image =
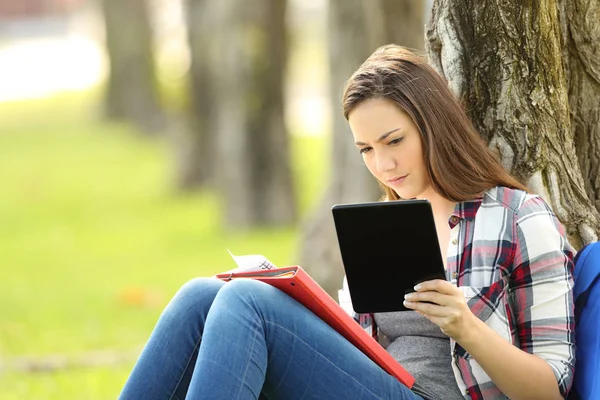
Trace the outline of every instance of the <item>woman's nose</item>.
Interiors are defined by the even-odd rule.
[[[394,169],[396,165],[395,160],[391,157],[387,155],[383,154],[377,156],[377,171],[381,173],[382,172],[386,172]]]

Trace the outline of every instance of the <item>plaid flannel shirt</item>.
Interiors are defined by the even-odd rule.
[[[572,292],[573,250],[565,237],[564,229],[548,205],[538,196],[502,187],[497,187],[487,191],[482,198],[458,203],[449,221],[451,232],[447,261],[447,279],[462,290],[472,312],[505,339],[522,350],[539,356],[550,365],[556,377],[561,393],[566,396],[572,384],[575,358],[574,337],[574,310]],[[467,399],[507,399],[474,358],[451,338],[452,369],[459,388]],[[355,319],[376,338],[377,330],[371,314],[355,314]]]

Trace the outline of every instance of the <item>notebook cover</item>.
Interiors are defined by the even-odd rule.
[[[217,275],[218,279],[227,280],[246,277],[259,280],[269,284],[281,290],[299,302],[332,327],[383,369],[407,387],[412,389],[415,379],[370,335],[351,317],[347,314],[331,296],[326,292],[299,266],[278,268],[277,271],[282,272],[287,270],[295,271],[294,275],[282,277],[272,276],[260,276],[262,272],[266,274],[273,273],[274,270],[247,272]]]

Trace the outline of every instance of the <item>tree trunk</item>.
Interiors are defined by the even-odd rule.
[[[335,296],[342,283],[343,267],[330,209],[334,204],[370,201],[375,201],[382,195],[375,181],[366,168],[353,142],[352,135],[341,111],[341,96],[344,83],[368,56],[379,46],[392,42],[414,48],[423,48],[423,23],[424,5],[423,1],[404,1],[400,3],[392,0],[365,1],[361,0],[330,0],[328,14],[329,34],[330,94],[335,112],[333,118],[332,172],[327,190],[314,212],[305,222],[302,231],[299,257],[301,264],[321,285],[330,294]]]
[[[151,33],[148,5],[145,0],[102,0],[106,34],[106,44],[110,62],[110,72],[107,91],[105,98],[105,110],[107,118],[132,122],[145,132],[150,133],[158,132],[164,128],[164,121],[158,102],[157,88],[155,84],[154,63],[152,54]]]
[[[213,81],[218,63],[217,54],[212,36],[218,22],[211,7],[213,3],[209,0],[185,0],[186,9],[188,41],[191,59],[190,74],[190,95],[191,99],[186,127],[178,138],[176,145],[179,151],[178,160],[177,186],[181,190],[185,191],[209,185],[214,171],[213,167],[215,160],[213,156],[216,149],[215,130],[217,126],[215,119],[216,110],[214,104],[215,93]]]
[[[505,168],[527,184],[532,191],[539,194],[550,203],[554,211],[565,226],[572,244],[577,247],[597,239],[599,228],[599,215],[589,200],[578,164],[572,162],[577,158],[570,124],[566,80],[561,57],[561,32],[555,0],[542,0],[534,2],[509,1],[480,1],[436,0],[433,6],[431,19],[427,27],[427,50],[432,64],[448,81],[455,94],[462,99],[475,126],[498,154]]]
[[[600,211],[600,142],[600,23],[600,0],[562,0],[561,7],[563,20],[564,52],[568,73],[569,103],[571,114],[571,121],[579,164],[584,181],[587,194],[597,210]]]
[[[246,228],[258,225],[288,225],[296,219],[296,204],[294,198],[290,162],[288,134],[284,122],[283,88],[287,54],[285,20],[286,4],[285,0],[264,0],[249,2],[241,1],[235,2],[220,2],[218,6],[224,12],[222,21],[228,21],[219,28],[221,67],[217,78],[218,118],[218,173],[225,205],[225,222],[229,228]]]
[[[384,22],[383,27],[383,38],[375,38],[377,41],[377,47],[384,44],[393,43],[399,44],[418,51],[424,51],[424,33],[426,2],[425,0],[400,0],[378,0]],[[366,7],[372,7],[370,2],[367,2]]]

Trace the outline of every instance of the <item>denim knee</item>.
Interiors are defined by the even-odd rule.
[[[208,312],[218,292],[224,284],[224,282],[214,278],[194,278],[183,285],[178,291],[165,309],[163,314],[175,319],[195,317],[199,316],[204,318]]]
[[[250,305],[256,310],[263,310],[274,305],[278,305],[278,297],[284,294],[274,287],[266,283],[257,280],[249,279],[234,279],[227,283],[220,291],[217,299],[230,305],[240,301],[245,304]]]
[[[233,293],[240,296],[244,298],[248,298],[251,296],[269,295],[265,292],[268,292],[274,289],[271,285],[254,279],[233,279],[226,284],[223,289],[228,292]]]

